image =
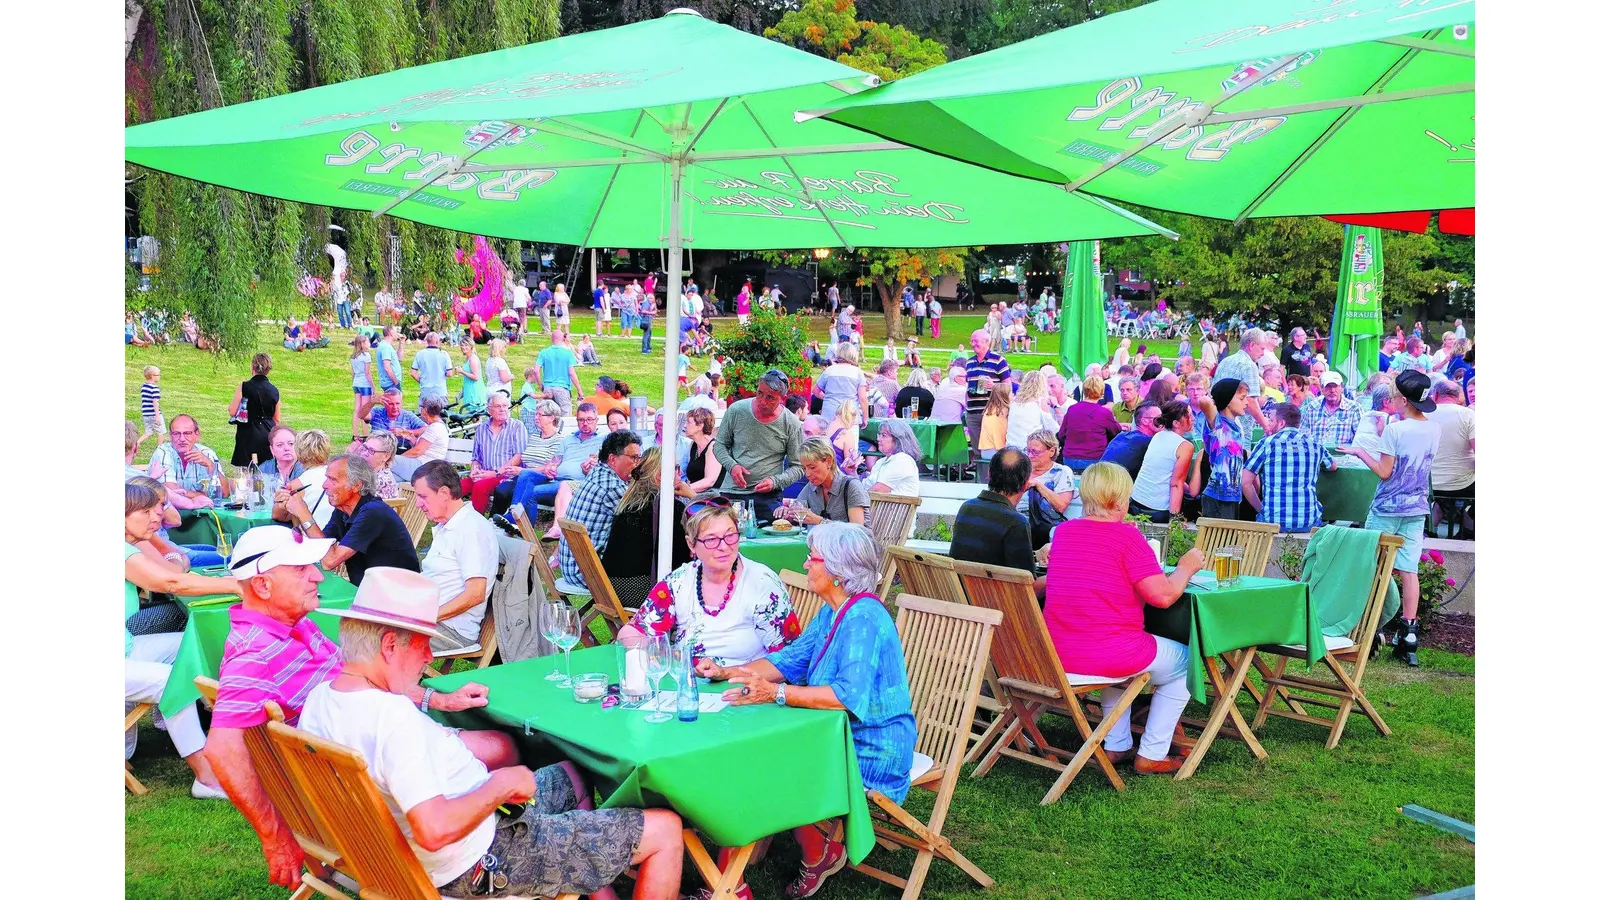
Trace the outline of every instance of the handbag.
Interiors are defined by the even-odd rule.
[[[228,424],[240,425],[248,423],[248,398],[241,394],[240,402],[236,413],[228,418]]]

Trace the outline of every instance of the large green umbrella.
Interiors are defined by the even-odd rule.
[[[894,140],[989,167],[1145,206],[1219,218],[1368,213],[1474,206],[1474,7],[1471,0],[1162,0],[948,64],[811,112]]]
[[[1068,270],[1061,311],[1059,359],[1060,367],[1081,380],[1088,364],[1104,361],[1107,348],[1107,335],[1103,283],[1100,270],[1100,250],[1098,241],[1077,241],[1070,245]]]
[[[675,377],[683,247],[746,249],[840,246],[937,247],[1153,234],[1164,230],[1095,198],[1069,196],[1050,186],[985,170],[877,139],[833,122],[795,123],[794,110],[838,101],[877,82],[876,76],[680,11],[658,19],[384,74],[128,128],[125,155],[133,163],[245,191],[309,203],[373,211],[467,232],[593,247],[658,245],[668,247],[665,420],[676,419]],[[671,478],[662,481],[660,565],[670,565]],[[673,470],[673,443],[665,443],[662,470]]]
[[[1330,366],[1343,374],[1352,391],[1367,377],[1378,370],[1378,351],[1383,329],[1382,305],[1383,295],[1383,262],[1381,230],[1373,227],[1345,225],[1340,274],[1330,337],[1329,356]]]

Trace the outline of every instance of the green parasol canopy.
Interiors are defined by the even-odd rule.
[[[973,163],[1145,206],[1219,218],[1371,213],[1474,206],[1474,6],[1471,0],[1229,0],[1160,0],[1146,5],[951,63],[808,113]]]
[[[674,422],[683,247],[750,249],[840,246],[937,247],[1172,233],[1106,203],[887,142],[832,122],[795,123],[795,109],[832,104],[877,83],[876,76],[704,19],[692,10],[677,10],[658,19],[388,73],[132,127],[125,131],[126,159],[151,168],[240,190],[308,203],[386,213],[468,233],[596,247],[657,245],[668,248],[664,419]],[[659,558],[663,578],[671,562],[672,479],[662,479]],[[674,444],[663,445],[662,470],[674,469]]]
[[[1342,373],[1352,391],[1378,368],[1378,352],[1383,330],[1382,302],[1383,298],[1383,262],[1381,230],[1373,227],[1346,225],[1338,287],[1329,346],[1330,367]]]
[[[1062,371],[1082,380],[1088,364],[1105,361],[1107,345],[1107,335],[1103,285],[1100,268],[1100,249],[1098,241],[1075,241],[1070,246],[1068,267],[1061,308],[1059,361]]]

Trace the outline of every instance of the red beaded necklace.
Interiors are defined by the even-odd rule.
[[[697,592],[697,599],[702,610],[709,616],[716,617],[725,609],[735,588],[739,560],[737,556],[730,570],[729,579],[722,599],[722,603],[716,610],[712,610],[706,606],[704,599],[703,582],[704,565],[702,561],[696,568]]]

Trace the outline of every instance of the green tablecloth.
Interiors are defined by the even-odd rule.
[[[1353,522],[1358,526],[1364,523],[1380,480],[1373,471],[1356,461],[1346,464],[1352,457],[1340,457],[1336,470],[1320,472],[1318,480],[1318,497],[1323,506],[1323,522],[1330,523],[1341,521]]]
[[[923,462],[929,465],[965,465],[969,459],[968,441],[962,423],[949,423],[926,419],[900,420],[908,425],[916,436],[923,452]],[[861,433],[863,439],[869,442],[876,442],[879,428],[885,419],[873,418],[868,420]]]
[[[215,508],[217,522],[213,521],[209,510],[181,510],[182,524],[168,531],[169,539],[175,544],[187,544],[218,545],[216,524],[220,523],[231,545],[246,531],[255,526],[272,523],[270,508],[252,512]]]
[[[234,604],[218,604],[191,608],[181,644],[159,706],[163,715],[171,715],[200,698],[194,682],[196,676],[217,677],[230,627],[229,610]],[[328,573],[319,587],[321,607],[342,609],[352,605],[356,587],[339,576]],[[337,640],[339,618],[314,611],[310,617],[330,639]],[[209,598],[185,598],[192,603],[203,601]]]
[[[489,687],[489,704],[484,708],[436,717],[460,727],[498,726],[520,735],[526,725],[590,774],[604,796],[603,807],[671,807],[719,846],[741,846],[798,826],[844,815],[845,840],[851,862],[863,860],[874,844],[872,825],[845,712],[764,706],[734,707],[701,716],[696,722],[647,723],[645,712],[574,702],[571,692],[543,679],[550,670],[550,658],[538,658],[430,679],[429,685],[449,691],[470,680]],[[604,672],[616,679],[616,652],[610,645],[572,652],[572,672]],[[701,694],[723,688],[702,681]]]
[[[778,572],[788,570],[804,573],[804,561],[809,554],[804,533],[798,531],[790,536],[779,536],[762,534],[754,538],[743,538],[740,543],[740,553],[752,560],[761,563]]]
[[[1145,631],[1189,645],[1188,687],[1193,698],[1205,703],[1206,675],[1202,660],[1235,650],[1270,643],[1305,645],[1308,649],[1308,665],[1325,655],[1325,645],[1306,585],[1283,579],[1243,576],[1238,586],[1222,589],[1204,589],[1193,586],[1170,608],[1145,607]]]

